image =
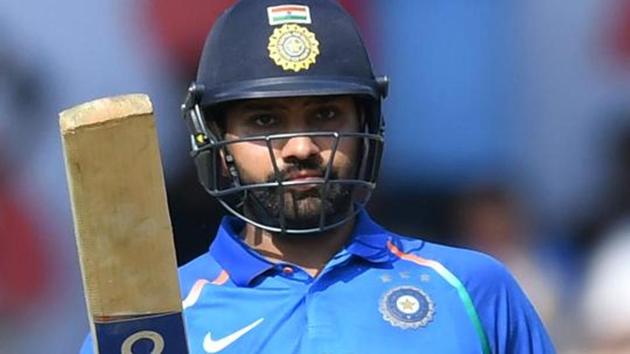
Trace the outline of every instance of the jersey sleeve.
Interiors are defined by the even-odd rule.
[[[474,275],[470,274],[464,279],[464,283],[470,294],[482,325],[486,333],[492,353],[499,354],[524,354],[528,353],[547,354],[555,353],[554,347],[541,320],[533,306],[514,278],[504,265],[489,256],[478,254]]]

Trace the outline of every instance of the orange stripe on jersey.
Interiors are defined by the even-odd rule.
[[[200,279],[195,282],[189,293],[184,300],[182,304],[183,308],[185,309],[194,305],[198,300],[202,290],[205,285],[209,283],[209,281],[205,279]]]
[[[229,278],[229,277],[228,273],[224,270],[222,270],[220,274],[211,282],[214,285],[223,285]]]
[[[436,272],[453,287],[455,288],[476,331],[479,338],[483,353],[487,354],[491,353],[488,338],[483,327],[478,313],[475,307],[471,297],[464,285],[451,271],[438,261],[426,259],[417,255],[405,253],[396,247],[390,240],[387,245],[390,251],[401,259],[409,261],[419,265],[428,267],[432,269]]]
[[[218,285],[222,285],[230,278],[225,270],[222,270],[220,274],[211,282],[206,279],[198,279],[195,283],[186,297],[182,303],[183,308],[185,309],[192,306],[197,302],[204,287],[208,284]]]
[[[393,254],[402,259],[410,261],[419,265],[425,266],[433,268],[434,264],[433,263],[440,264],[434,261],[428,260],[419,256],[411,254],[404,253],[395,246],[390,240],[387,244],[388,248]]]

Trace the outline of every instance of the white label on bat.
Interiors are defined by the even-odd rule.
[[[133,345],[138,341],[142,339],[147,339],[152,341],[154,345],[153,349],[150,354],[162,354],[164,347],[164,339],[159,333],[152,331],[145,330],[137,332],[128,337],[123,343],[121,347],[121,354],[133,354],[131,350]]]

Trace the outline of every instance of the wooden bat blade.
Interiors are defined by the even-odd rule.
[[[60,125],[78,249],[88,310],[97,353],[130,353],[134,344],[133,353],[145,353],[140,347],[148,348],[146,353],[186,353],[181,303],[174,246],[152,106],[147,95],[136,94],[101,99],[76,106],[60,113]]]

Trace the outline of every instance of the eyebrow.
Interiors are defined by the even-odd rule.
[[[286,105],[281,102],[282,98],[281,98],[274,102],[256,102],[258,101],[245,102],[241,108],[243,110],[272,110],[276,109],[285,110],[287,109]],[[308,99],[303,102],[303,107],[307,107],[314,104],[325,104],[339,99],[339,96],[323,96],[319,97],[315,96]]]

